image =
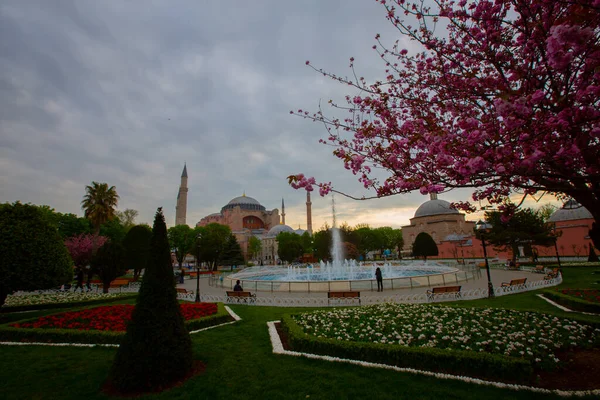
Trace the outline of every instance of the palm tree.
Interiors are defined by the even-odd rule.
[[[86,186],[86,194],[81,202],[85,215],[91,222],[95,229],[96,237],[99,233],[101,225],[115,217],[115,209],[117,205],[119,197],[114,186],[108,187],[107,183],[92,182],[92,186]]]

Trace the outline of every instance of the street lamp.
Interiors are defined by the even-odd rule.
[[[202,236],[200,233],[197,236],[198,258],[196,263],[197,271],[197,281],[196,292],[195,301],[196,303],[200,303],[199,281],[200,269],[200,264],[199,260],[200,252],[200,240]]]
[[[494,290],[491,279],[489,263],[488,262],[484,235],[490,231],[491,225],[486,222],[480,220],[476,223],[475,227],[481,238],[487,275],[488,281],[488,298],[494,298]]]

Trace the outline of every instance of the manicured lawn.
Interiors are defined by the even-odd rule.
[[[267,321],[280,319],[283,314],[310,310],[271,307],[231,306],[243,321],[192,335],[195,357],[206,364],[206,372],[177,387],[161,394],[140,397],[144,399],[385,399],[409,398],[422,399],[544,399],[561,397],[501,389],[384,370],[289,356],[273,355],[266,325]],[[99,391],[117,350],[108,348],[87,349],[24,346],[20,347],[0,346],[0,399],[107,399]],[[531,293],[489,299],[455,303],[460,306],[473,307],[487,306],[525,310],[534,310],[573,318],[574,314],[561,312]],[[591,278],[583,271],[569,269],[565,274],[565,282],[561,287],[574,287],[574,282],[586,281]],[[586,317],[599,322],[600,317]]]

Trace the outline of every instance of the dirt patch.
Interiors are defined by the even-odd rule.
[[[116,397],[127,398],[135,398],[144,395],[148,394],[161,393],[176,387],[180,386],[188,380],[204,373],[206,369],[206,366],[203,362],[195,360],[193,363],[192,369],[189,374],[179,380],[174,382],[170,385],[151,392],[144,392],[130,393],[124,394],[120,392],[109,383],[111,382],[106,382],[102,387],[102,392],[110,396]]]
[[[562,367],[554,371],[536,371],[535,376],[535,381],[530,383],[531,386],[548,389],[569,390],[589,390],[600,389],[600,348],[594,348],[592,349],[583,349],[561,353],[557,355],[561,362]],[[289,344],[288,335],[282,328],[280,323],[276,323],[275,326],[283,346],[285,350],[292,350]],[[517,383],[498,379],[499,382],[508,383]],[[474,377],[486,380],[490,379],[478,377]]]

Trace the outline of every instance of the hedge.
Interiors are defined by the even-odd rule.
[[[431,348],[411,347],[387,344],[355,342],[316,337],[306,334],[294,320],[291,315],[284,315],[281,320],[282,328],[286,331],[291,348],[296,351],[325,355],[347,359],[357,360],[390,365],[406,368],[412,368],[444,373],[491,379],[501,379],[515,382],[528,383],[532,381],[533,375],[533,367],[529,361],[516,358],[485,353]]]
[[[105,299],[100,298],[100,299],[76,302],[50,303],[45,304],[16,306],[6,306],[0,307],[0,313],[7,313],[28,311],[32,311],[52,309],[64,309],[97,304],[102,303],[111,303],[119,301],[133,299],[137,297],[137,293],[134,294]]]
[[[0,325],[0,341],[32,342],[55,343],[79,343],[102,344],[120,344],[121,340],[124,336],[125,332],[96,331],[92,330],[53,329],[17,328],[9,326],[10,324],[35,321],[40,317],[31,319],[27,319],[11,322],[6,324]],[[188,321],[186,321],[185,325],[188,331],[192,331],[230,321],[233,319],[225,309],[223,303],[218,303],[218,308],[217,313],[206,317]]]
[[[587,301],[573,296],[567,295],[562,293],[557,290],[545,290],[543,292],[544,296],[556,302],[557,303],[573,310],[592,313],[600,314],[600,304]]]

